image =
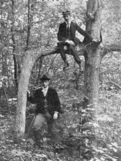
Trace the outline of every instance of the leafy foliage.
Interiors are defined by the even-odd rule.
[[[63,141],[55,144],[50,140],[49,144],[46,139],[43,142],[41,149],[33,147],[33,143],[31,140],[31,144],[28,144],[28,138],[25,137],[19,144],[15,141],[13,132],[15,115],[5,114],[6,107],[8,104],[11,112],[15,112],[16,108],[15,104],[6,101],[5,93],[2,90],[6,88],[1,88],[1,92],[0,99],[4,102],[4,106],[0,105],[1,114],[0,115],[1,122],[0,123],[0,160],[12,161],[23,160],[27,161],[32,160],[37,160],[68,161],[79,160],[86,161],[84,160],[97,161],[118,161],[121,157],[121,140],[120,136],[121,132],[121,128],[120,121],[121,115],[120,111],[121,103],[120,99],[121,95],[121,71],[120,52],[113,52],[111,51],[103,58],[100,73],[100,90],[99,105],[96,110],[94,120],[89,120],[89,113],[91,113],[88,108],[86,109],[82,109],[83,100],[85,96],[83,92],[83,72],[78,82],[77,80],[76,73],[78,71],[78,67],[74,62],[72,57],[68,56],[69,63],[70,65],[68,70],[65,74],[62,70],[63,63],[59,55],[48,56],[42,60],[42,66],[40,62],[36,62],[32,72],[29,88],[33,89],[38,85],[36,81],[38,77],[40,68],[40,74],[49,73],[52,79],[51,85],[57,89],[65,112],[61,117],[57,128],[61,129]],[[27,0],[21,1],[15,1],[14,11],[15,15],[12,14],[12,6],[11,1],[5,0],[7,1],[0,1],[1,5],[0,9],[1,13],[1,37],[0,35],[1,42],[0,47],[1,51],[0,56],[1,59],[0,72],[2,76],[7,76],[6,91],[8,98],[15,97],[15,93],[13,91],[15,90],[13,77],[14,79],[13,55],[16,54],[18,63],[25,52],[26,42],[28,30],[28,11]],[[56,34],[58,29],[58,25],[62,20],[61,11],[65,8],[69,8],[73,13],[74,20],[78,21],[79,25],[85,24],[85,16],[86,8],[85,6],[86,0],[71,1],[57,0],[52,1],[43,0],[45,1],[36,0],[31,2],[30,7],[31,5],[30,23],[31,31],[29,45],[29,52],[36,48],[38,49],[43,46],[46,48],[49,46],[55,46],[57,41]],[[120,14],[120,0],[104,0],[103,3],[104,7],[103,12],[103,22],[102,26],[103,38],[103,44],[114,44],[119,45],[121,41],[120,37],[121,33],[120,26],[121,21]],[[11,31],[13,19],[14,19],[14,32]],[[15,40],[15,45],[12,41],[12,34],[14,34]],[[13,54],[13,46],[15,46],[15,50]],[[90,132],[93,127],[94,133]],[[0,82],[4,82],[2,77]]]

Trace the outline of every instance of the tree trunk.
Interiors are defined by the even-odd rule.
[[[85,56],[85,68],[84,83],[84,87],[85,91],[84,89],[85,94],[87,97],[89,101],[88,102],[88,107],[94,108],[96,110],[98,104],[99,94],[99,71],[101,60],[100,50],[100,46],[96,47],[98,46],[95,44],[91,45],[88,48],[89,53]]]
[[[15,34],[14,28],[15,22],[15,4],[14,0],[11,0],[12,4],[11,8],[12,12],[12,21],[11,32],[12,36],[11,34],[11,38],[13,45],[13,54],[14,68],[14,79],[16,88],[16,92],[17,94],[18,86],[18,67],[16,58],[15,53],[16,48],[15,45],[16,47]]]
[[[87,52],[85,52],[85,67],[84,84],[85,94],[87,97],[89,101],[88,100],[88,105],[92,107],[93,108],[95,108],[96,105],[98,105],[99,93],[99,71],[101,60],[101,49],[100,45],[101,37],[101,4],[102,6],[101,0],[88,0],[87,5],[87,17],[86,28],[87,32],[89,32],[93,38],[94,39],[98,40],[98,42],[93,42],[87,45]],[[90,12],[91,15],[93,15],[93,19],[88,16]]]
[[[85,64],[84,83],[84,95],[87,97],[84,100],[83,108],[88,109],[88,115],[83,118],[83,124],[88,123],[88,131],[90,131],[87,135],[89,134],[88,138],[91,146],[93,142],[97,143],[96,142],[95,130],[93,126],[92,125],[92,121],[95,120],[95,114],[96,114],[98,109],[99,91],[99,71],[101,60],[101,45],[100,47],[101,39],[101,0],[88,0],[87,5],[87,14],[86,31],[91,34],[92,38],[98,42],[93,42],[93,40],[90,44],[86,39],[87,47],[84,55],[85,57]],[[89,159],[93,158],[93,154],[92,149],[90,145]]]
[[[27,101],[26,96],[27,98],[27,92],[29,81],[30,76],[32,68],[35,62],[38,58],[40,55],[41,57],[41,53],[39,50],[38,54],[35,50],[34,52],[26,52],[26,54],[23,58],[22,68],[21,71],[19,83],[18,88],[18,98],[16,114],[16,121],[15,130],[17,138],[20,138],[24,136],[25,130],[26,111],[26,105]]]

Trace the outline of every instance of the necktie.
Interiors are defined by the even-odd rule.
[[[43,90],[42,91],[44,96],[48,95],[47,94],[48,88],[43,88]]]
[[[70,37],[70,25],[68,21],[66,25],[67,34],[68,40]]]
[[[69,23],[69,22],[67,22],[66,27],[68,30],[70,26]]]

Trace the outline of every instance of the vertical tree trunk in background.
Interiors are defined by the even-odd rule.
[[[89,43],[88,40],[86,40],[87,46],[84,56],[85,56],[85,64],[84,83],[84,93],[87,99],[84,100],[84,107],[82,108],[88,108],[88,116],[84,118],[83,124],[88,122],[88,131],[90,131],[88,138],[91,146],[90,147],[89,157],[90,159],[93,158],[92,146],[92,142],[96,143],[95,129],[94,128],[91,123],[94,119],[97,112],[98,107],[99,95],[99,71],[101,60],[101,50],[100,43],[102,38],[101,37],[101,0],[88,0],[87,5],[87,13],[86,30],[90,35],[91,33],[92,38],[98,42],[93,42]]]
[[[33,11],[34,7],[35,6],[31,5],[30,0],[28,0],[28,22],[27,27],[28,25],[27,30],[27,34],[26,45],[25,50],[27,51],[29,47],[30,40],[31,28],[32,23],[33,19],[33,15],[31,11]]]
[[[31,30],[30,23],[30,0],[28,0],[28,23],[27,34],[26,45],[26,49],[27,51],[29,46],[30,32],[30,28]]]
[[[85,67],[84,84],[84,89],[86,90],[84,90],[86,97],[87,95],[88,100],[88,104],[85,106],[89,105],[88,107],[94,108],[95,111],[98,105],[99,93],[99,71],[101,60],[100,50],[100,46],[95,45],[97,44],[93,44],[88,47],[88,49],[89,53],[87,54],[86,52],[85,61]]]
[[[102,5],[101,0],[88,0],[87,5],[87,15],[86,30],[89,34],[90,33],[93,38],[93,39],[98,40],[98,43],[92,42],[91,44],[87,45],[87,51],[85,54],[85,70],[84,83],[85,95],[89,98],[88,105],[95,109],[98,104],[99,94],[99,71],[101,60],[101,55],[100,51],[101,49],[100,45],[101,35],[101,15]],[[90,16],[91,14],[91,18]]]
[[[39,61],[39,68],[38,77],[36,81],[36,84],[39,84],[40,80],[40,75],[42,66],[43,60],[42,56],[38,61]]]
[[[12,37],[11,37],[13,45],[13,54],[14,68],[14,78],[16,87],[16,91],[17,93],[18,83],[18,76],[17,63],[15,53],[15,44],[16,46],[14,31],[14,27],[15,19],[14,21],[15,17],[15,4],[14,0],[11,0],[12,4],[11,8],[12,10],[12,24],[11,29]]]
[[[87,16],[86,27],[86,31],[91,34],[92,38],[97,40],[100,41],[101,41],[101,23],[102,7],[102,0],[88,0],[87,5],[87,10],[86,14]]]
[[[7,60],[8,52],[6,51],[2,53],[2,76],[8,76],[8,69]]]

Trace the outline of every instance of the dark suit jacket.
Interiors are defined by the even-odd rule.
[[[66,41],[68,39],[73,41],[76,45],[80,43],[80,40],[76,37],[75,36],[76,31],[77,31],[82,35],[86,37],[90,40],[92,40],[92,38],[87,32],[80,28],[77,24],[72,21],[70,25],[69,34],[68,33],[67,27],[66,26],[66,22],[60,24],[58,34],[57,34],[59,42],[60,41]]]
[[[60,103],[58,95],[55,89],[54,89],[50,87],[49,86],[48,91],[46,97],[43,95],[42,88],[39,89],[35,91],[34,95],[30,97],[28,97],[28,101],[32,103],[37,105],[36,108],[36,114],[40,113],[44,114],[45,112],[45,98],[46,98],[48,106],[48,111],[51,115],[52,117],[54,113],[54,111],[57,111],[61,113]]]

